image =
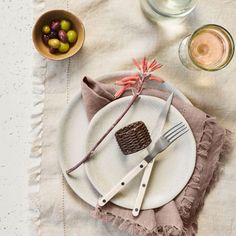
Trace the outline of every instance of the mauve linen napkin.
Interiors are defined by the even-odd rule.
[[[106,222],[110,222],[121,230],[127,231],[129,234],[137,236],[154,235],[170,236],[185,235],[195,235],[197,227],[197,216],[200,209],[202,208],[206,194],[209,190],[216,178],[219,168],[220,160],[227,154],[230,149],[230,132],[219,125],[215,119],[197,108],[182,101],[175,97],[172,103],[185,118],[189,124],[195,137],[197,152],[197,159],[193,175],[185,187],[177,197],[162,207],[155,209],[141,211],[140,215],[136,218],[132,216],[131,210],[125,209],[110,203],[103,207],[97,207],[91,215]],[[116,90],[114,86],[95,81],[86,77],[82,80],[82,94],[86,108],[88,119],[91,120],[94,114],[106,105],[114,100],[114,94]],[[168,92],[147,88],[143,90],[143,94],[157,97],[166,100],[169,94]]]

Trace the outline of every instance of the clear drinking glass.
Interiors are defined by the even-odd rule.
[[[205,25],[198,29],[192,34],[188,35],[180,44],[179,49],[179,57],[183,65],[190,69],[198,70],[215,71],[219,70],[227,66],[233,57],[234,53],[234,47],[235,49],[233,38],[227,30],[221,26],[212,24],[208,24],[210,25]]]
[[[140,3],[143,11],[147,17],[153,21],[157,22],[165,20],[176,19],[181,18],[189,14],[195,7],[198,1],[199,0],[140,0]]]

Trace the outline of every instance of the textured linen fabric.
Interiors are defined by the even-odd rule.
[[[197,107],[211,115],[216,117],[220,124],[236,133],[235,119],[236,115],[236,95],[235,91],[236,83],[236,64],[235,57],[229,66],[221,71],[212,73],[200,71],[189,71],[181,65],[178,56],[178,47],[182,38],[204,24],[213,23],[223,25],[236,37],[236,2],[232,0],[217,0],[201,1],[195,10],[182,24],[165,27],[153,24],[144,17],[140,9],[139,1],[129,0],[124,1],[120,0],[34,0],[35,12],[35,17],[48,10],[55,9],[67,9],[79,16],[84,23],[86,32],[85,44],[80,52],[70,59],[58,62],[47,60],[35,53],[35,67],[33,79],[34,108],[32,118],[33,135],[31,156],[32,166],[29,172],[30,198],[30,211],[33,220],[31,225],[32,235],[50,236],[55,235],[83,236],[88,235],[105,236],[112,235],[119,236],[127,234],[109,225],[93,219],[90,214],[92,208],[76,196],[67,185],[63,178],[57,161],[56,134],[62,113],[68,104],[78,91],[82,79],[85,75],[95,78],[102,74],[129,69],[133,69],[132,58],[141,58],[145,55],[152,58],[156,57],[164,66],[159,72],[159,76],[171,83],[183,92]],[[236,183],[236,147],[224,166],[223,171],[217,184],[207,197],[204,207],[199,216],[198,236],[210,236],[223,235],[230,236],[236,234],[236,222],[235,218],[236,204],[236,193],[235,189]]]

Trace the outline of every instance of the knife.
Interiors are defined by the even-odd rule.
[[[147,148],[148,153],[150,154],[153,149],[156,142],[161,135],[168,114],[173,98],[173,93],[171,93],[171,94],[166,101],[166,102],[159,116],[156,124],[151,135],[153,141]],[[147,187],[151,174],[155,162],[155,158],[153,161],[151,161],[145,169],[141,182],[139,189],[139,190],[135,203],[132,213],[133,216],[137,217],[139,214],[143,201],[146,191]]]
[[[125,184],[126,183],[133,179],[137,174],[137,170],[140,170],[139,173],[142,169],[142,168],[146,167],[148,164],[144,159],[137,168],[130,171],[122,181],[112,188],[112,190],[107,194],[103,197],[98,200],[98,205],[102,206],[106,204],[116,193],[118,193]],[[156,125],[153,130],[152,135],[154,137],[153,141],[150,145],[150,146],[149,150],[148,148],[149,156],[155,147],[156,142],[161,132],[165,122],[166,118],[166,114],[167,114],[173,97],[173,93],[172,93],[167,100],[167,101],[158,118]],[[159,132],[158,128],[161,128]]]

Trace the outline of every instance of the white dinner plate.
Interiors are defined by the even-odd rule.
[[[121,128],[136,121],[143,121],[146,125],[150,133],[154,128],[160,113],[166,102],[159,98],[148,96],[141,96],[141,99],[133,105],[129,111],[97,149],[91,160],[85,163],[87,174],[91,182],[98,192],[104,195],[113,187],[133,168],[141,162],[148,153],[146,149],[133,154],[126,156],[122,153],[116,141],[115,132]],[[141,209],[148,209],[157,208],[167,203],[180,193],[189,180],[194,170],[196,158],[196,149],[195,140],[191,130],[186,121],[177,109],[171,106],[163,131],[164,132],[178,123],[183,122],[187,126],[189,130],[186,134],[176,141],[163,152],[159,154],[154,166],[143,204]],[[108,129],[125,109],[130,100],[130,97],[124,97],[109,104],[99,111],[94,117],[90,123],[87,138],[86,147],[86,151],[89,151],[99,139]],[[119,206],[132,209],[137,195],[142,176],[140,173],[131,183],[129,183],[123,191],[115,196],[111,201]]]
[[[58,135],[58,147],[57,145],[59,163],[66,180],[68,184],[72,189],[75,193],[79,197],[92,206],[96,206],[97,200],[100,195],[95,189],[90,182],[86,174],[85,169],[83,165],[69,175],[66,174],[66,170],[73,166],[73,165],[77,163],[83,158],[85,154],[85,150],[86,138],[89,125],[86,115],[84,104],[81,95],[80,90],[77,95],[73,99],[65,110],[61,120]],[[104,75],[95,79],[99,81],[103,81],[106,83],[114,83],[114,81],[120,78],[135,73],[132,71],[122,71]],[[191,104],[189,100],[177,89],[173,86],[166,82],[162,84],[154,83],[153,85],[158,89],[172,92],[173,91],[175,95],[184,101]]]

